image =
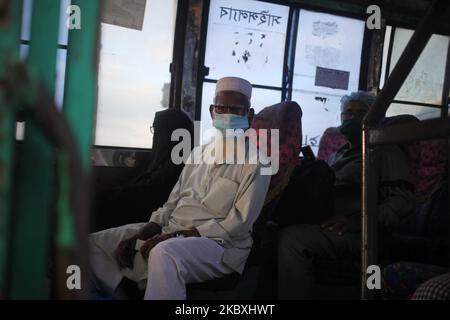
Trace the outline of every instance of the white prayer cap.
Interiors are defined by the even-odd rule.
[[[252,91],[252,87],[251,83],[244,79],[236,77],[225,77],[223,78],[222,78],[217,81],[215,94],[217,95],[220,92],[227,91],[231,91],[238,92],[246,96],[249,100],[251,99]]]

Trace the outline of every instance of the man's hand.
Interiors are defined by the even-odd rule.
[[[196,228],[193,229],[189,230],[178,231],[177,234],[183,235],[185,237],[202,237]]]
[[[322,228],[326,229],[332,232],[334,231],[338,233],[340,236],[347,232],[351,233],[355,233],[361,231],[361,215],[356,214],[349,216],[336,216],[330,219],[322,224]]]
[[[148,259],[149,253],[157,244],[170,238],[172,238],[176,236],[175,232],[170,234],[166,234],[147,240],[142,246],[140,250],[142,257],[146,260]]]
[[[135,245],[138,238],[138,236],[134,236],[132,237],[121,242],[120,242],[118,246],[114,252],[114,256],[118,264],[120,269],[123,269],[128,268],[132,269],[134,264]]]
[[[120,242],[118,246],[114,252],[114,256],[118,264],[120,269],[128,268],[132,269],[134,265],[135,246],[137,240],[146,240],[156,235],[160,232],[161,228],[158,224],[151,222],[144,226],[138,233],[138,234],[130,238]]]
[[[160,233],[161,231],[161,226],[153,222],[151,222],[147,224],[138,232],[138,239],[142,240],[146,240],[151,238]]]

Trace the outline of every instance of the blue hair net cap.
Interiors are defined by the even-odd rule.
[[[369,108],[374,104],[376,97],[376,96],[368,92],[364,91],[356,91],[358,92],[353,92],[349,95],[346,95],[342,97],[340,101],[341,103],[341,110],[342,110],[346,107],[348,103],[352,101],[356,101],[361,103],[365,105],[368,109]]]

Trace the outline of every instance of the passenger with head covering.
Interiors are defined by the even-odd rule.
[[[98,231],[131,223],[141,222],[149,219],[152,212],[162,206],[167,200],[170,193],[178,179],[183,168],[184,164],[174,164],[171,160],[171,154],[173,147],[179,142],[175,141],[171,141],[172,132],[177,129],[186,129],[190,134],[191,138],[190,145],[194,146],[193,138],[194,134],[193,123],[187,114],[180,110],[170,109],[156,112],[152,127],[153,132],[152,159],[150,163],[146,169],[129,183],[117,187],[107,188],[97,192],[94,202],[93,214],[94,216],[94,231]]]
[[[312,298],[317,278],[331,274],[356,276],[357,280],[360,271],[361,253],[361,221],[362,203],[361,199],[362,175],[362,121],[365,115],[376,99],[368,93],[359,91],[343,97],[341,101],[341,121],[340,132],[346,136],[348,142],[335,153],[330,156],[327,162],[335,174],[334,197],[334,209],[329,220],[325,221],[320,225],[308,224],[295,225],[281,230],[278,245],[278,297],[282,299],[305,299]],[[413,213],[414,207],[414,198],[407,155],[396,145],[377,147],[373,152],[373,171],[379,187],[378,219],[381,230],[387,233],[402,227]]]
[[[260,162],[229,163],[227,157],[219,157],[223,150],[217,142],[234,147],[235,139],[230,139],[230,132],[239,132],[248,128],[254,112],[250,107],[252,85],[242,78],[226,77],[217,82],[214,102],[210,108],[213,124],[217,131],[216,141],[194,149],[167,201],[162,207],[153,212],[149,221],[98,232],[90,235],[90,250],[92,277],[97,286],[113,295],[124,277],[136,282],[139,286],[146,287],[144,299],[186,299],[186,284],[206,281],[235,272],[242,273],[252,245],[251,229],[262,208],[269,185],[271,176],[261,174],[263,166]],[[249,144],[245,143],[245,159],[249,158]],[[226,147],[225,156],[230,151]]]

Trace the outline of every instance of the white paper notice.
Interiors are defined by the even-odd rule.
[[[290,7],[257,1],[213,0],[210,8],[205,63],[210,69],[209,78],[214,79],[232,75],[244,78],[254,84],[281,87],[284,56],[284,50],[289,12]]]

